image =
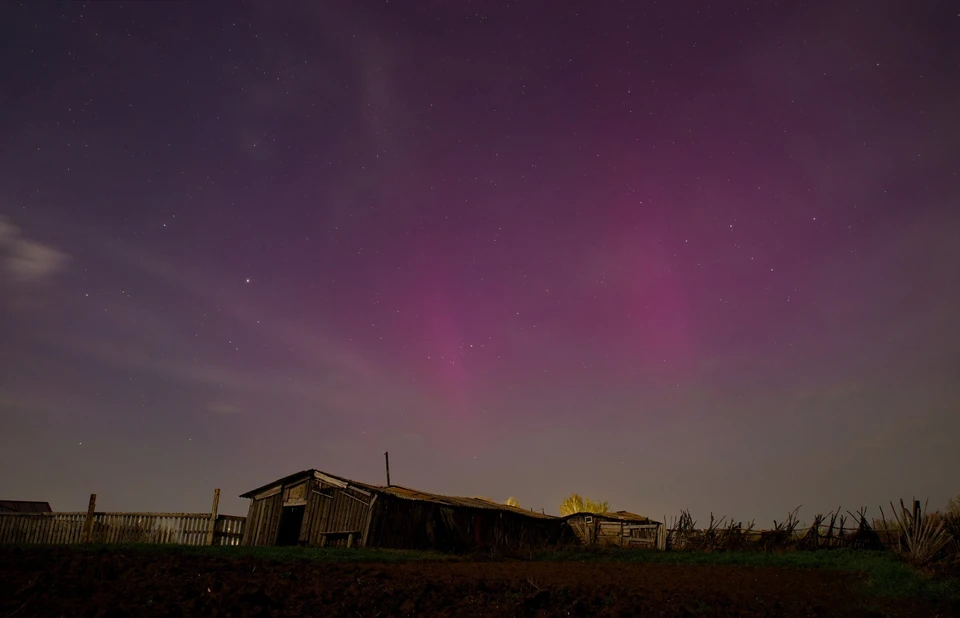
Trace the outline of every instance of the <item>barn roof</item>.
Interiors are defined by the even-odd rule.
[[[304,478],[313,477],[318,473],[338,480],[342,482],[356,487],[365,488],[373,487],[363,483],[354,481],[315,469],[310,469],[297,472],[263,485],[257,488],[240,495],[241,498],[252,498],[264,491],[280,485],[285,485]]]
[[[645,516],[625,511],[617,511],[615,512],[593,513],[582,512],[574,513],[565,517],[566,519],[578,516],[591,515],[605,519],[618,521],[631,522],[641,524],[659,524],[660,522],[655,521]]]
[[[460,497],[435,494],[424,492],[418,490],[395,485],[387,487],[374,487],[376,491],[389,494],[399,498],[441,504],[450,506],[485,509],[516,513],[527,516],[544,519],[557,519],[553,516],[504,504],[477,497]]]
[[[553,516],[476,497],[460,497],[435,494],[397,485],[383,486],[369,484],[355,481],[314,469],[309,469],[292,474],[242,494],[240,498],[252,498],[264,491],[280,485],[285,485],[303,478],[314,477],[321,478],[325,476],[354,487],[411,501],[427,502],[449,506],[503,511],[541,519],[557,519]]]
[[[52,512],[52,508],[48,502],[40,501],[28,501],[6,500],[0,500],[0,512],[25,513],[47,513]]]

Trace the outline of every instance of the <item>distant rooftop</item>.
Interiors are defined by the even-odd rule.
[[[658,524],[661,522],[657,522],[648,517],[626,511],[618,511],[614,512],[595,513],[583,512],[578,512],[564,517],[568,518],[585,515],[592,515],[606,519],[628,522],[633,522],[639,524]]]
[[[0,500],[0,513],[46,513],[53,512],[49,502],[37,501]]]

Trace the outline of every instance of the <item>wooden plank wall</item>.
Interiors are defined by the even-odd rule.
[[[365,544],[363,537],[373,496],[366,492],[351,487],[343,488],[326,484],[319,480],[312,480],[309,486],[303,524],[301,528],[300,543],[310,546],[345,546],[351,539],[356,547]]]
[[[137,543],[160,544],[205,545],[207,529],[211,517],[211,513],[137,513],[97,512],[92,515],[90,543]],[[2,513],[0,517],[0,544],[70,544],[83,542],[82,532],[88,513]],[[214,544],[239,544],[229,540],[242,531],[245,517],[218,516],[215,525]]]
[[[628,522],[612,521],[602,521],[598,524],[596,543],[602,545],[610,545],[636,547],[648,546],[652,547],[656,546],[658,525],[652,524],[636,524]]]
[[[659,547],[659,541],[662,535],[658,524],[644,524],[606,519],[596,516],[592,516],[592,521],[588,524],[584,516],[567,519],[566,524],[573,532],[582,544],[587,545],[593,544],[632,547]]]
[[[536,548],[560,542],[564,534],[563,520],[533,518],[494,509],[460,508],[384,496],[379,496],[373,508],[369,546],[400,549],[470,550],[479,546],[490,548]]]
[[[554,545],[560,542],[565,527],[560,519],[543,519],[526,517],[512,512],[501,512],[490,510],[480,510],[481,533],[482,543],[487,547],[527,549],[534,548],[540,548],[550,545]]]
[[[435,521],[440,519],[438,505],[409,501],[381,495],[373,506],[369,536],[366,540],[367,546],[397,549],[425,549],[438,547],[445,539],[445,530],[438,530]]]
[[[270,546],[275,544],[282,507],[283,494],[280,492],[266,498],[252,501],[247,519],[246,526],[242,540],[242,545],[253,546]]]
[[[593,543],[595,530],[595,526],[593,523],[587,524],[582,516],[580,517],[573,517],[566,520],[567,525],[569,526],[581,543],[587,545]]]

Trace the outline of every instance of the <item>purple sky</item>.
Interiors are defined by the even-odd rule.
[[[938,508],[958,491],[960,416],[960,15],[954,2],[876,3],[669,2],[263,2],[5,3],[0,13],[0,498],[49,500],[56,510],[82,510],[93,491],[102,510],[206,511],[214,487],[223,488],[222,512],[246,514],[238,493],[310,466],[366,482],[383,481],[383,450],[390,450],[393,482],[440,493],[486,496],[556,513],[561,499],[573,491],[658,518],[688,506],[701,521],[712,511],[768,525],[802,503],[801,516],[919,496]]]

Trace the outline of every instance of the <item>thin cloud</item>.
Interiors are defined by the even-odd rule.
[[[268,398],[281,407],[296,402],[322,409],[334,409],[346,411],[381,409],[387,405],[398,407],[422,405],[422,400],[409,390],[385,380],[378,382],[374,389],[368,381],[346,380],[325,370],[307,367],[287,375],[279,374],[266,375],[258,372],[246,371],[215,362],[190,362],[182,357],[175,358],[145,350],[135,344],[123,344],[101,337],[61,333],[57,339],[58,346],[83,358],[127,370],[135,370],[229,393],[239,397],[255,396]],[[241,412],[222,406],[208,406],[206,411],[221,415]]]
[[[239,406],[233,404],[212,402],[207,405],[207,411],[213,414],[223,416],[238,414],[240,410]]]
[[[19,234],[20,230],[3,217],[0,217],[0,247],[2,247],[9,242],[13,241]]]
[[[174,285],[210,307],[216,307],[221,314],[249,327],[261,337],[278,345],[297,351],[310,366],[320,367],[331,373],[343,373],[365,379],[381,378],[383,373],[376,365],[357,350],[326,334],[312,325],[293,320],[287,316],[278,316],[270,320],[261,320],[264,313],[251,304],[234,299],[217,281],[223,279],[212,275],[200,275],[198,270],[172,258],[163,258],[133,247],[105,239],[100,243],[109,259],[126,264],[138,270],[141,276],[153,277]],[[136,322],[142,320],[143,316],[137,315]]]
[[[0,217],[0,266],[7,277],[22,283],[31,283],[43,281],[62,271],[70,258],[67,254],[51,246],[24,237],[20,229],[4,218]]]

